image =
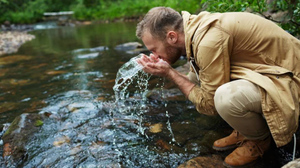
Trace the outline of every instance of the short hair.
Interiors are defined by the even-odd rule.
[[[169,7],[155,7],[151,9],[137,25],[136,34],[136,35],[140,40],[143,36],[144,32],[148,30],[152,36],[161,40],[165,40],[167,32],[170,30],[176,31],[182,33],[183,31],[183,21],[182,17],[178,12],[173,9]]]

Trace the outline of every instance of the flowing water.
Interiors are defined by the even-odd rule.
[[[26,152],[25,157],[17,163],[9,157],[0,161],[1,167],[116,167],[175,167],[194,157],[215,154],[211,147],[214,140],[228,134],[228,127],[219,117],[209,117],[199,114],[192,105],[171,82],[164,79],[151,76],[143,72],[141,66],[135,61],[140,55],[128,48],[124,49],[118,45],[129,42],[139,41],[135,36],[135,29],[136,23],[111,23],[94,25],[36,30],[28,33],[34,34],[36,38],[22,46],[17,53],[0,57],[0,87],[1,91],[0,96],[0,124],[6,127],[16,117],[26,113],[37,113],[44,118],[44,123],[25,146]],[[179,60],[174,67],[184,64],[187,60]]]

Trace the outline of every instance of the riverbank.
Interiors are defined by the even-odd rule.
[[[4,32],[0,32],[0,55],[11,54],[17,52],[20,46],[26,42],[31,40],[35,38],[35,36],[23,31],[6,31]]]

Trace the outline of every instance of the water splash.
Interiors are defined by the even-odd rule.
[[[141,99],[145,100],[145,95],[148,90],[148,80],[150,79],[151,75],[148,74],[143,71],[143,66],[138,63],[137,59],[141,57],[141,54],[137,56],[132,58],[120,68],[117,74],[114,87],[113,86],[114,93],[115,91],[116,102],[123,102],[123,100],[125,100],[129,98],[130,94],[130,86],[135,86],[134,91],[134,95],[141,94]]]
[[[146,95],[148,91],[148,80],[150,79],[151,75],[144,72],[143,70],[143,66],[138,63],[136,60],[142,56],[141,54],[132,58],[122,66],[120,67],[116,76],[115,84],[113,88],[115,95],[115,100],[116,110],[110,110],[110,114],[113,127],[117,128],[117,124],[115,122],[115,118],[120,114],[130,114],[132,118],[135,118],[137,126],[137,133],[148,139],[148,137],[145,133],[146,128],[144,128],[142,124],[143,122],[143,115],[148,111]],[[118,154],[117,160],[121,163],[121,157],[127,156],[126,151],[119,149],[118,140],[119,139],[116,135],[116,130],[113,130],[114,132],[113,144],[115,152]],[[128,158],[126,162],[131,162]],[[145,139],[142,138],[141,141],[143,142]],[[126,163],[130,165],[134,163]],[[146,151],[151,152],[146,150]]]
[[[118,113],[130,113],[135,115],[138,119],[138,132],[143,135],[145,135],[145,129],[142,125],[143,119],[143,113],[147,112],[148,108],[146,104],[146,95],[148,91],[148,82],[151,76],[143,71],[143,66],[138,63],[137,60],[139,58],[143,55],[141,54],[132,58],[120,68],[117,74],[115,84],[113,88],[115,95],[115,102],[118,107]],[[131,92],[130,86],[134,87],[134,93]],[[131,93],[134,98],[130,99]],[[115,115],[112,112],[111,115]]]

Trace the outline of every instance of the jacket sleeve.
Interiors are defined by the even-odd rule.
[[[202,38],[203,39],[197,38],[197,34],[202,32],[198,32],[194,35],[193,44],[193,49],[195,56],[195,60],[200,69],[199,72],[199,79],[201,83],[201,86],[197,85],[194,86],[188,96],[188,99],[195,105],[198,112],[203,113],[207,115],[213,115],[217,114],[214,104],[214,94],[217,88],[221,85],[230,81],[230,61],[229,57],[231,50],[232,45],[232,41],[229,34],[219,28],[211,27]]]

